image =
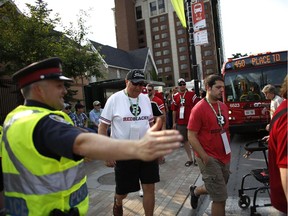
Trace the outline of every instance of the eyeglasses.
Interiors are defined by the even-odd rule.
[[[145,86],[147,85],[143,82],[135,83],[131,81],[132,85],[135,86]]]
[[[154,89],[146,89],[150,92]]]
[[[181,84],[181,83],[177,85],[179,86],[185,86],[187,85],[183,83]]]

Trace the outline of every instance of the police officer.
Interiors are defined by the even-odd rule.
[[[156,131],[160,126],[160,122],[139,141],[117,140],[93,133],[84,132],[74,126],[68,115],[60,110],[64,108],[64,96],[67,92],[63,82],[71,82],[72,80],[62,75],[61,59],[54,57],[30,65],[20,70],[13,75],[13,79],[18,83],[25,100],[25,104],[19,106],[8,114],[4,122],[2,142],[2,155],[4,182],[5,204],[8,215],[60,215],[65,212],[65,215],[86,215],[89,206],[88,193],[83,165],[83,157],[94,159],[107,160],[112,158],[116,160],[129,159],[153,160],[163,155],[171,153],[173,149],[178,148],[182,138],[177,131]]]

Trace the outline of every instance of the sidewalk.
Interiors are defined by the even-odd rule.
[[[165,157],[166,158],[166,162],[160,166],[160,182],[156,184],[156,197],[154,215],[163,215],[167,216],[184,215],[188,216],[191,212],[191,208],[189,205],[189,186],[195,183],[199,176],[199,168],[194,166],[186,167],[184,165],[187,160],[187,157],[184,148],[180,148],[171,154]],[[86,164],[86,169],[88,177],[87,183],[90,196],[90,206],[88,216],[101,216],[112,215],[113,200],[115,188],[114,172],[114,168],[107,168],[102,161],[94,161]],[[124,216],[140,216],[144,215],[144,210],[142,206],[142,199],[137,192],[134,193],[130,193],[124,201]]]

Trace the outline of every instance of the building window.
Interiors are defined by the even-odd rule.
[[[167,25],[161,25],[160,28],[162,30],[166,30],[167,29]]]
[[[185,43],[185,38],[180,38],[177,40],[178,44]]]
[[[164,13],[165,13],[165,1],[163,0],[158,0],[158,6],[159,14]]]
[[[186,51],[186,47],[179,47],[179,52],[183,52]]]
[[[184,29],[181,29],[177,30],[177,35],[180,35],[185,33]]]
[[[171,67],[165,67],[164,71],[165,69],[165,72],[170,72],[171,71]]]
[[[156,1],[152,1],[154,2],[150,2],[149,6],[150,4],[150,16],[154,16],[157,15],[157,6]]]
[[[170,58],[165,58],[164,60],[164,64],[167,64],[171,62]]]
[[[153,18],[152,21],[153,25],[154,24],[158,23],[158,18]]]
[[[167,55],[171,53],[170,52],[169,50],[163,50],[163,55]]]
[[[185,55],[181,55],[180,57],[180,61],[184,61],[187,60],[187,56]]]
[[[157,66],[158,65],[162,64],[162,59],[160,59],[156,61]]]
[[[161,56],[161,51],[157,51],[159,52],[155,52],[155,56],[158,56],[156,57]]]
[[[177,28],[178,27],[181,26],[181,22],[178,20],[176,23]]]
[[[205,63],[205,65],[212,65],[213,64],[213,60],[206,60]]]
[[[163,73],[163,68],[158,68],[158,72],[161,73]]]
[[[162,40],[163,39],[168,37],[168,33],[164,33],[162,34],[161,35]]]
[[[150,16],[154,16],[156,15],[165,13],[165,0],[154,0],[156,1],[152,1],[149,3],[150,9]]]
[[[141,6],[137,6],[136,9],[136,19],[138,20],[143,18],[142,15],[142,10]]]
[[[158,19],[160,19],[160,22],[162,22],[166,21],[166,16],[162,16]]]
[[[212,51],[211,50],[207,50],[205,51],[204,52],[204,56],[211,56],[212,55]]]
[[[154,28],[153,26],[152,31],[155,32],[159,31],[159,27],[157,26],[155,27]]]
[[[160,48],[161,46],[161,44],[159,43],[155,43],[154,46],[154,48]]]
[[[145,42],[144,38],[139,38],[138,41],[139,45],[140,44]]]
[[[187,64],[181,64],[180,67],[181,70],[187,69],[188,68]]]
[[[138,33],[139,36],[144,36],[144,30],[139,30]]]
[[[159,35],[155,35],[153,36],[154,40],[159,40],[160,38],[160,36]]]
[[[162,47],[165,47],[169,45],[169,42],[168,41],[164,41],[163,43],[162,41]]]

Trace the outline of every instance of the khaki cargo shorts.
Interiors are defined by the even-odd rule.
[[[211,200],[218,202],[220,202],[225,201],[228,197],[227,189],[227,185],[230,173],[229,169],[230,167],[230,163],[226,164],[224,164],[216,159],[215,159],[211,157],[210,158],[207,165],[205,166],[200,158],[196,157],[202,177],[203,180],[206,188],[210,196]]]

